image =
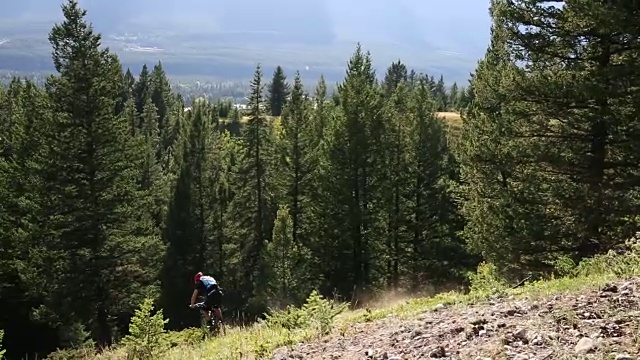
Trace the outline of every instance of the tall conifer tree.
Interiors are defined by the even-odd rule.
[[[106,50],[100,49],[101,39],[85,20],[86,11],[80,8],[76,0],[70,0],[63,7],[64,21],[54,26],[49,37],[53,50],[53,62],[58,75],[47,80],[47,92],[53,106],[53,119],[43,144],[46,149],[46,163],[41,184],[43,236],[32,243],[32,256],[39,282],[49,284],[41,289],[45,294],[45,308],[54,316],[48,318],[56,324],[66,326],[77,324],[86,327],[100,346],[112,343],[115,317],[124,312],[131,311],[153,288],[163,247],[154,235],[154,228],[142,201],[145,195],[138,190],[136,184],[140,155],[134,139],[130,135],[126,118],[114,114],[115,105],[121,100],[122,71],[118,58]]]

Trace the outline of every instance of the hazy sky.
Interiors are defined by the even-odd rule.
[[[279,0],[79,0],[80,5],[88,10],[88,19],[93,23],[96,30],[107,35],[115,33],[130,32],[184,35],[192,39],[224,39],[240,46],[282,47],[295,43],[307,46],[334,46],[352,49],[352,45],[343,44],[358,41],[383,61],[395,56],[407,61],[421,59],[429,63],[430,56],[452,56],[474,62],[483,56],[489,41],[489,0]],[[0,0],[4,3],[0,18],[15,20],[7,28],[15,34],[27,31],[30,22],[44,20],[47,24],[40,24],[37,31],[47,32],[53,22],[61,19],[60,0]],[[275,33],[280,35],[271,37],[255,33]]]
[[[97,31],[110,31],[131,22],[162,26],[179,32],[181,27],[189,30],[246,32],[251,31],[301,32],[311,41],[317,38],[327,37],[344,40],[392,42],[417,45],[424,41],[434,45],[448,44],[453,50],[463,50],[469,47],[484,49],[488,41],[490,21],[488,13],[489,0],[268,0],[233,0],[229,1],[197,0],[78,0],[81,5],[89,10],[89,18],[95,23]],[[61,15],[59,8],[60,0],[1,0],[3,4],[0,17],[18,19],[26,21],[32,20],[59,19]]]
[[[325,64],[325,71],[337,71],[354,49],[354,42],[361,42],[363,49],[372,52],[374,65],[383,69],[391,62],[399,59],[411,67],[436,74],[445,74],[449,80],[465,81],[477,62],[485,53],[490,33],[489,0],[208,0],[77,0],[88,12],[88,19],[106,39],[124,39],[119,35],[133,35],[131,44],[113,43],[108,45],[117,51],[129,46],[152,47],[156,46],[169,51],[183,51],[197,46],[202,52],[215,53],[216,49],[222,49],[216,60],[238,65],[234,61],[284,61],[278,56],[291,56],[284,62],[293,68],[302,68],[309,63]],[[0,38],[33,37],[44,39],[54,23],[62,19],[61,8],[62,0],[0,0]],[[195,53],[186,50],[184,59],[173,57],[175,61],[196,61]]]

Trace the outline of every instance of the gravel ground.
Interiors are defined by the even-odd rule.
[[[556,295],[540,300],[506,298],[464,307],[449,307],[440,305],[433,311],[426,312],[412,320],[402,320],[391,316],[374,322],[355,324],[344,334],[336,334],[314,341],[276,350],[271,360],[300,359],[383,359],[389,360],[412,359],[444,359],[485,360],[500,359],[533,360],[572,359],[627,360],[640,359],[640,279],[636,278],[609,284],[598,290],[588,290],[581,293]]]

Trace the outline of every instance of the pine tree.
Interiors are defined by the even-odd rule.
[[[412,184],[406,194],[410,204],[408,228],[411,233],[411,248],[408,260],[413,287],[427,282],[434,284],[463,279],[469,267],[474,265],[473,258],[468,257],[464,242],[458,234],[462,229],[464,224],[453,197],[451,189],[456,173],[454,169],[457,167],[448,145],[444,124],[435,114],[437,107],[435,99],[431,96],[428,82],[424,77],[419,79],[411,99],[412,127],[409,131],[411,154],[408,170]]]
[[[377,158],[378,167],[377,172],[379,180],[382,184],[381,197],[385,205],[383,210],[386,222],[385,245],[386,266],[385,271],[387,285],[398,289],[400,277],[403,271],[400,265],[403,261],[406,246],[410,239],[407,227],[408,204],[404,195],[411,184],[408,170],[411,151],[410,153],[410,116],[409,107],[411,95],[405,81],[399,81],[392,90],[384,107],[384,119],[385,123],[383,143],[384,150],[383,155]]]
[[[496,13],[507,3],[497,0],[492,2],[492,13],[493,21],[491,42],[483,59],[478,65],[470,87],[474,98],[462,123],[460,156],[464,198],[463,212],[467,222],[464,233],[471,250],[482,254],[484,258],[497,266],[503,271],[517,277],[522,266],[531,260],[530,255],[544,249],[538,246],[545,233],[551,235],[554,231],[549,222],[545,224],[544,189],[551,179],[544,178],[533,160],[536,155],[530,151],[530,141],[518,131],[526,120],[519,120],[513,115],[514,94],[507,86],[514,83],[519,73],[509,56],[504,22]],[[549,266],[545,266],[538,257],[536,267],[548,270]],[[553,235],[556,244],[561,245],[562,239]]]
[[[314,138],[317,146],[320,141],[324,138],[324,131],[328,124],[329,120],[328,118],[330,109],[329,108],[329,103],[327,100],[327,85],[324,76],[321,76],[316,86],[314,93],[314,97],[315,101],[314,106],[314,111],[312,119],[313,123],[313,131],[315,135]]]
[[[29,280],[49,284],[41,289],[45,294],[45,308],[54,316],[48,318],[57,324],[70,325],[78,323],[88,327],[98,345],[109,345],[113,339],[113,318],[123,312],[132,311],[141,298],[152,290],[163,246],[153,234],[154,229],[140,201],[144,196],[136,188],[138,150],[134,139],[129,136],[126,118],[114,115],[115,105],[121,98],[122,69],[116,56],[100,48],[100,37],[85,20],[86,11],[80,8],[76,0],[71,0],[62,7],[65,20],[53,27],[49,39],[53,47],[54,66],[59,75],[47,79],[47,93],[52,102],[54,115],[44,142],[47,166],[42,173],[41,188],[38,192],[41,198],[43,235],[33,241],[31,254],[34,270]]]
[[[135,106],[135,101],[131,98],[126,101],[123,114],[127,122],[128,127],[128,131],[131,137],[134,137],[140,133],[140,130],[138,125],[139,121]]]
[[[230,224],[226,216],[230,203],[234,196],[234,170],[242,149],[239,139],[231,135],[229,131],[224,131],[219,134],[215,134],[212,140],[212,153],[205,159],[206,167],[210,170],[211,176],[205,180],[210,193],[211,201],[214,202],[206,230],[211,238],[211,244],[209,248],[207,262],[205,267],[214,271],[222,282],[229,278],[233,278],[229,270],[229,262],[227,258],[228,251],[231,246],[231,240],[228,236]]]
[[[155,221],[155,226],[159,228],[163,225],[166,208],[166,201],[168,198],[168,179],[163,172],[161,165],[156,155],[161,142],[158,126],[158,120],[157,110],[151,99],[147,97],[143,110],[142,117],[142,126],[139,139],[141,147],[142,161],[140,165],[140,186],[142,191],[148,194],[149,198],[146,208]]]
[[[269,294],[281,307],[286,305],[302,303],[308,296],[314,288],[315,282],[308,270],[311,270],[310,265],[311,254],[308,248],[302,244],[293,241],[293,223],[286,206],[280,206],[274,224],[272,240],[267,246],[265,255],[269,270]]]
[[[282,118],[282,126],[285,139],[283,174],[285,178],[285,189],[287,196],[287,203],[290,210],[290,215],[292,219],[292,241],[296,244],[300,242],[304,210],[304,203],[306,202],[308,177],[309,173],[307,158],[310,154],[310,143],[313,135],[310,129],[308,102],[304,100],[303,87],[299,72],[297,72],[295,78],[290,101],[287,106],[287,110]]]
[[[291,222],[290,229],[286,230],[290,238],[291,253],[300,255],[309,252],[310,241],[313,231],[311,220],[312,194],[314,184],[312,176],[316,162],[312,158],[316,149],[314,146],[317,140],[310,114],[310,102],[305,98],[303,86],[299,72],[296,72],[290,100],[283,114],[281,124],[281,160],[278,166],[278,177],[282,185],[284,196],[281,202],[286,208],[287,216]],[[287,298],[291,300],[301,301],[305,299],[310,290],[308,286],[313,284],[318,275],[311,266],[310,254],[306,256],[298,256],[291,260],[294,267],[300,272],[296,277],[299,284],[295,293],[290,294]],[[280,219],[275,222],[281,225],[284,220]],[[304,283],[308,285],[305,287],[300,287]]]
[[[437,83],[433,84],[433,88],[432,92],[437,106],[436,110],[440,112],[448,110],[449,103],[443,76],[441,75]]]
[[[407,82],[410,89],[413,89],[418,80],[418,75],[414,69],[411,69],[408,76]]]
[[[383,83],[384,91],[386,98],[390,98],[395,90],[399,84],[408,80],[407,67],[399,59],[397,62],[393,62],[388,68]]]
[[[463,104],[463,105],[465,109],[472,103],[475,98],[475,93],[473,89],[473,76],[472,74],[472,78],[469,83],[469,84],[465,89],[464,94],[463,92],[461,104]]]
[[[217,132],[215,127],[218,121],[217,114],[206,100],[194,104],[188,122],[190,128],[182,140],[180,170],[170,201],[167,217],[165,237],[168,244],[168,248],[164,271],[163,301],[172,324],[180,323],[189,320],[189,309],[177,305],[183,302],[183,294],[190,292],[191,286],[182,279],[193,277],[196,272],[201,271],[213,274],[214,268],[210,267],[215,253],[219,248],[218,240],[213,232],[211,223],[215,208],[219,206],[216,196],[216,190],[211,182],[217,175],[209,158],[216,158],[215,149]],[[224,264],[215,264],[219,269]],[[191,323],[195,325],[193,317]]]
[[[150,94],[150,98],[157,110],[157,125],[160,141],[157,148],[156,156],[159,161],[164,160],[169,147],[171,146],[174,140],[172,131],[175,120],[170,111],[175,100],[170,87],[169,81],[160,61],[154,67],[150,75],[150,83],[151,89]]]
[[[326,265],[332,268],[327,270],[329,278],[342,294],[350,294],[355,286],[357,293],[369,288],[374,282],[374,250],[380,235],[376,215],[372,209],[376,194],[371,185],[374,174],[372,136],[372,128],[380,124],[379,113],[380,98],[370,56],[359,45],[349,61],[346,79],[338,86],[341,108],[341,113],[329,131],[328,168],[325,173],[325,190],[331,197],[325,206],[331,206],[331,210],[326,209],[328,218],[325,219],[327,229],[325,234],[327,243],[325,256],[334,259]]]
[[[0,324],[8,330],[8,336],[19,336],[31,330],[29,314],[32,306],[39,301],[38,294],[30,291],[25,278],[21,274],[24,268],[29,266],[28,259],[31,241],[41,236],[38,225],[40,208],[36,191],[39,180],[37,174],[41,167],[46,165],[42,160],[43,149],[41,145],[42,134],[50,118],[47,104],[41,90],[28,80],[13,79],[7,91],[0,90],[0,284],[0,305],[3,310],[0,316]],[[14,342],[9,345],[12,352],[28,351],[32,346],[19,346]]]
[[[307,211],[305,237],[304,241],[311,251],[314,260],[329,265],[325,262],[332,256],[326,245],[330,237],[330,226],[333,207],[333,198],[328,187],[331,183],[330,176],[327,172],[331,168],[328,160],[329,150],[332,146],[332,130],[335,126],[335,117],[336,109],[332,101],[327,98],[327,88],[325,80],[322,75],[314,91],[313,109],[309,109],[309,123],[305,130],[309,133],[306,137],[307,149],[304,166],[308,171],[306,182],[307,201],[305,205]],[[317,263],[313,271],[309,271],[310,276],[320,277],[323,267]]]
[[[12,158],[20,138],[24,135],[22,126],[24,122],[24,110],[21,103],[23,90],[24,86],[19,78],[13,78],[5,92],[2,88],[3,95],[0,99],[0,139],[2,146],[2,157],[7,159]]]
[[[640,203],[633,183],[637,173],[640,155],[636,139],[640,132],[637,116],[638,63],[632,59],[640,53],[636,39],[640,31],[635,25],[640,16],[629,3],[612,1],[597,3],[582,0],[565,3],[560,10],[549,4],[518,1],[496,5],[495,15],[503,24],[509,56],[530,64],[520,79],[504,84],[514,97],[510,104],[515,117],[523,120],[517,136],[527,140],[521,147],[531,162],[530,168],[523,166],[523,170],[536,170],[537,178],[529,179],[526,190],[539,196],[527,196],[528,202],[544,204],[538,211],[546,223],[534,222],[527,217],[528,224],[536,230],[525,254],[530,256],[528,266],[533,267],[539,262],[551,263],[558,257],[569,257],[574,261],[608,251],[633,235],[637,224],[634,218]],[[534,32],[531,27],[540,28]]]
[[[458,111],[460,107],[459,89],[457,84],[458,83],[454,82],[449,91],[448,96],[448,110],[454,111]]]
[[[290,85],[286,81],[286,76],[281,66],[277,66],[276,70],[274,72],[273,77],[268,89],[268,97],[269,107],[272,116],[281,116],[282,111],[288,100],[290,93]]]
[[[457,97],[455,101],[458,110],[462,115],[470,104],[470,100],[469,93],[473,91],[468,87],[460,87],[457,93]]]
[[[137,113],[140,114],[143,112],[143,108],[146,101],[146,98],[150,96],[151,86],[151,75],[148,68],[146,64],[143,64],[141,71],[137,80],[133,88],[133,94],[135,102]]]
[[[263,112],[263,88],[261,68],[258,64],[251,85],[251,93],[248,104],[249,108],[248,120],[241,133],[244,152],[238,162],[235,182],[234,196],[227,215],[230,223],[228,236],[232,241],[235,247],[233,257],[235,273],[238,278],[234,279],[246,300],[264,294],[266,281],[265,277],[265,266],[263,254],[266,243],[270,240],[275,216],[275,211],[273,201],[275,195],[272,186],[272,169],[268,166],[271,162],[271,137],[268,124]]]
[[[125,71],[124,79],[124,83],[123,102],[125,102],[133,98],[133,94],[136,81],[134,76],[128,67],[126,73]]]
[[[175,186],[175,184],[182,168],[182,164],[184,157],[184,153],[183,153],[189,131],[188,123],[192,112],[184,110],[184,104],[180,102],[176,102],[173,107],[172,115],[175,120],[171,132],[172,140],[172,144],[168,150],[166,158],[163,162],[163,166],[164,172],[170,176],[172,185]]]

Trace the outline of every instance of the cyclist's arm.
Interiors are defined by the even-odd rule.
[[[193,293],[191,298],[191,302],[190,305],[192,306],[194,305],[197,298],[198,293],[199,293],[197,289],[195,289]]]

